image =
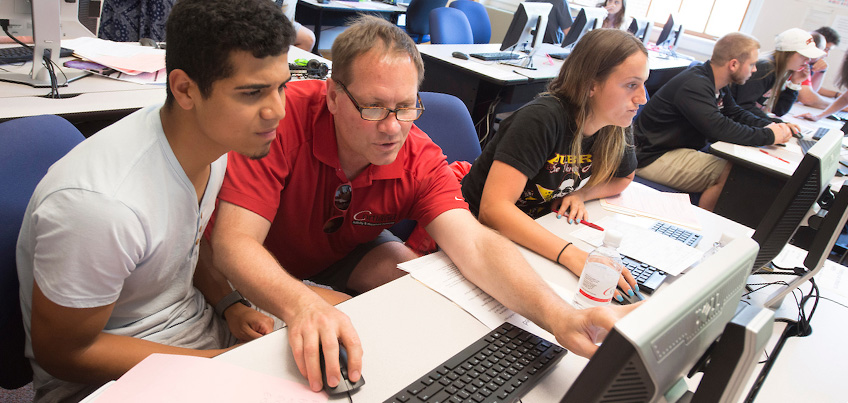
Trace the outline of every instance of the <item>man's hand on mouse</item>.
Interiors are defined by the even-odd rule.
[[[344,345],[348,353],[348,377],[351,382],[357,382],[361,376],[363,351],[360,340],[348,316],[332,306],[315,294],[302,296],[309,301],[301,304],[294,317],[287,320],[289,341],[298,369],[302,375],[307,378],[311,389],[316,392],[321,391],[323,386],[321,368],[319,361],[319,349],[323,348],[327,377],[328,386],[336,387],[342,379],[338,357],[340,342]]]

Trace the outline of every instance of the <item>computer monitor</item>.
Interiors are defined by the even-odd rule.
[[[585,7],[581,8],[586,14],[587,19],[587,23],[590,27],[589,30],[603,27],[603,23],[608,14],[608,12],[605,8],[601,7]]]
[[[761,269],[774,259],[791,239],[797,228],[833,178],[837,169],[842,141],[842,131],[832,130],[808,150],[799,165],[775,199],[758,225],[752,238],[760,245],[760,251],[752,266],[754,271]]]
[[[61,67],[59,61],[61,38],[69,39],[84,36],[94,36],[79,22],[78,11],[78,2],[70,2],[59,0],[0,0],[0,19],[9,19],[9,34],[19,37],[32,37],[33,61],[32,68],[29,74],[0,72],[0,80],[26,84],[36,87],[50,87],[52,83],[49,65],[55,73],[56,86],[64,86],[72,80],[89,74],[80,70]]]
[[[565,48],[572,48],[585,34],[593,29],[593,25],[588,23],[585,11],[584,9],[580,9],[569,31],[565,36],[562,42],[561,46]]]
[[[521,50],[527,51],[528,55],[521,64],[515,64],[520,67],[532,68],[532,58],[541,43],[545,33],[547,25],[547,20],[553,6],[549,3],[521,2],[511,22],[500,48],[501,51],[511,48],[516,48],[521,44]]]
[[[630,401],[636,402],[675,401],[689,393],[684,380],[693,368],[699,370],[711,348],[725,331],[727,325],[737,314],[750,269],[759,247],[751,239],[739,237],[667,286],[659,290],[641,306],[618,321],[563,398],[562,402]],[[746,343],[745,354],[740,351],[728,353],[737,357],[720,357],[736,362],[736,366],[752,372],[760,347],[768,340],[772,327],[773,313],[766,309],[754,307],[758,312],[749,319],[757,328],[755,341],[734,339],[733,343]],[[734,387],[746,383],[727,380],[720,387]],[[744,371],[732,371],[735,377],[748,379]],[[742,386],[733,391],[741,397]],[[704,379],[712,370],[707,366]],[[716,390],[704,392],[714,394]]]
[[[547,25],[543,39],[543,43],[560,44],[564,35],[563,32],[572,26],[572,18],[569,5],[566,0],[526,0],[530,2],[540,2],[552,4],[552,9],[548,17]]]
[[[825,216],[821,222],[809,247],[808,252],[803,264],[806,269],[804,274],[791,280],[784,279],[787,283],[771,294],[763,303],[763,307],[774,308],[779,307],[788,293],[793,291],[818,273],[827,259],[837,239],[848,220],[848,184],[843,184],[842,188],[838,191]]]
[[[635,36],[646,45],[647,45],[650,37],[651,29],[653,25],[650,20],[646,19],[641,19],[633,18],[627,30],[629,32]]]
[[[683,32],[683,26],[679,22],[679,18],[677,18],[678,22],[675,22],[676,18],[672,13],[669,17],[657,39],[656,43],[658,47],[671,50],[669,51],[676,51],[679,39]]]

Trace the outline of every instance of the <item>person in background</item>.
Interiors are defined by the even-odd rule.
[[[828,65],[825,59],[829,51],[828,45],[823,35],[815,31],[810,33],[817,47],[825,51],[825,55],[819,58],[812,59],[802,67],[806,72],[808,76],[801,84],[801,88],[798,93],[797,101],[804,105],[820,109],[823,109],[830,105],[833,99],[828,99],[816,92],[820,88],[822,79],[827,70]]]
[[[295,33],[278,7],[268,0],[178,0],[168,18],[168,45],[166,50],[167,92],[165,103],[142,108],[84,141],[53,165],[34,191],[23,220],[15,252],[26,338],[26,356],[32,361],[36,402],[77,402],[106,382],[114,380],[154,352],[212,357],[233,346],[238,339],[249,340],[271,331],[273,320],[240,303],[225,303],[231,287],[219,277],[197,269],[200,239],[213,210],[226,168],[228,150],[259,158],[268,153],[278,123],[284,116],[285,87],[290,78],[286,55]]]
[[[608,14],[603,23],[602,28],[608,28],[621,29],[625,20],[626,6],[626,0],[607,0],[603,3],[599,4],[599,7],[603,7],[607,10]]]
[[[699,207],[712,211],[730,172],[731,164],[725,160],[700,150],[710,142],[720,141],[753,146],[786,143],[791,137],[791,131],[785,123],[774,123],[738,106],[730,93],[730,83],[743,85],[757,69],[759,42],[749,35],[736,32],[723,36],[716,43],[710,60],[702,65],[693,66],[675,76],[652,96],[634,122],[638,163],[637,176],[687,192],[702,192]]]
[[[170,12],[176,0],[105,0],[102,7],[98,32],[98,38],[118,42],[137,42],[144,37],[157,42],[165,41],[165,25]]]
[[[837,31],[831,27],[827,26],[823,26],[814,31],[825,37],[825,46],[824,50],[829,54],[830,50],[837,46],[841,43],[841,37]],[[824,73],[819,76],[813,75],[812,80],[812,87],[821,95],[827,98],[838,98],[841,94],[839,92],[827,89],[822,87]]]
[[[295,15],[297,0],[275,0],[276,4],[281,7],[283,13],[293,24],[296,34],[295,41],[293,45],[301,49],[311,52],[315,44],[315,34],[311,31],[295,20]]]
[[[215,267],[251,301],[286,322],[291,350],[300,373],[307,378],[312,390],[319,391],[323,384],[318,352],[324,352],[328,386],[335,387],[340,380],[338,355],[340,344],[347,348],[349,381],[356,382],[363,373],[363,346],[349,318],[330,304],[349,297],[344,291],[364,292],[407,274],[397,269],[397,264],[418,256],[387,230],[397,222],[410,217],[418,221],[456,265],[463,276],[501,303],[551,332],[562,345],[578,355],[589,356],[597,349],[595,342],[611,328],[615,321],[635,307],[604,307],[577,311],[556,294],[533,270],[509,240],[480,224],[468,210],[458,182],[440,149],[413,123],[425,110],[417,93],[425,71],[419,51],[407,32],[379,17],[362,15],[335,39],[332,49],[334,74],[325,81],[307,80],[291,83],[287,89],[286,117],[279,126],[269,155],[261,161],[230,153],[228,169],[210,238]],[[304,279],[333,288],[329,289],[304,284]]]
[[[816,121],[829,116],[838,111],[848,108],[848,92],[843,92],[840,96],[829,105],[821,112],[817,114],[809,113],[804,113],[797,116],[807,120]],[[841,88],[848,88],[848,54],[847,52],[843,60],[837,80],[837,85]]]
[[[643,44],[627,32],[613,29],[598,29],[590,32],[578,43],[545,93],[506,118],[462,181],[463,196],[479,220],[517,243],[563,265],[578,276],[582,272],[588,253],[548,231],[534,220],[555,210],[558,217],[566,217],[569,223],[576,224],[588,218],[584,202],[618,194],[633,180],[636,163],[630,126],[637,109],[646,102],[644,83],[648,75],[647,52]],[[625,268],[619,286],[631,295],[638,288],[629,271]],[[623,300],[616,291],[616,300]]]
[[[775,122],[783,122],[778,118],[769,117],[767,113],[772,113],[777,116],[782,116],[788,112],[796,100],[803,81],[809,77],[809,71],[804,68],[810,60],[823,57],[826,53],[817,47],[810,33],[794,27],[781,33],[775,38],[775,51],[767,57],[757,61],[755,73],[743,84],[731,84],[730,93],[738,106],[764,119],[769,119]],[[794,132],[799,132],[797,126],[790,125]]]

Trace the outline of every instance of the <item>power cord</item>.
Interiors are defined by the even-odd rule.
[[[45,67],[49,75],[51,84],[51,92],[45,96],[48,98],[61,98],[58,89],[58,79],[53,66],[59,67],[53,62],[49,49],[42,57],[42,63]],[[34,54],[35,50],[34,47],[27,44],[21,41],[12,34],[9,30],[10,20],[8,19],[0,19],[0,27],[7,36],[20,45],[30,50]],[[61,69],[58,70],[62,73],[67,83],[67,77]]]

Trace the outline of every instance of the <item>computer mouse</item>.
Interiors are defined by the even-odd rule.
[[[351,383],[348,379],[347,367],[348,359],[347,352],[343,345],[339,344],[339,362],[342,378],[336,387],[330,387],[327,383],[327,379],[324,356],[323,352],[323,348],[319,348],[320,356],[319,354],[321,372],[324,391],[331,395],[335,395],[348,392],[353,392],[357,390],[365,384],[364,376],[360,376],[360,379],[356,383]]]
[[[799,139],[803,138],[803,134],[799,131],[792,131],[792,136]]]
[[[452,55],[453,57],[465,60],[467,60],[469,59],[468,55],[462,52],[456,51],[452,53]]]
[[[616,287],[622,297],[624,301],[620,302],[615,298],[612,300],[617,302],[621,305],[628,305],[634,303],[639,302],[645,299],[643,295],[638,291],[634,291],[634,295],[635,296],[631,297],[624,291],[619,287]]]

